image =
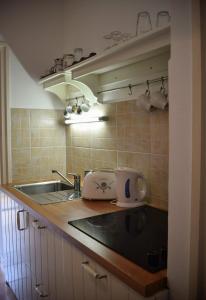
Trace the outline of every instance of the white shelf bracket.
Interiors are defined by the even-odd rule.
[[[90,103],[90,104],[94,104],[97,103],[97,98],[93,92],[88,85],[85,84],[79,81],[72,79],[68,80],[66,80],[66,84],[72,85],[73,86],[79,90]]]

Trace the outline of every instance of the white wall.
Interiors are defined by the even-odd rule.
[[[28,108],[33,109],[37,108],[42,109],[63,109],[64,107],[63,103],[53,94],[48,92],[44,91],[42,86],[29,75],[25,70],[11,50],[9,51],[10,77],[10,106],[13,108]]]
[[[61,55],[63,39],[62,34],[62,10],[63,1],[59,0],[46,0],[42,1],[24,0],[19,1],[15,0],[2,0],[0,3],[0,31],[1,39],[5,40],[12,50],[10,53],[10,97],[11,107],[32,108],[43,108],[47,109],[58,108],[63,108],[62,103],[53,95],[46,92],[39,86],[38,81],[41,74],[53,63],[53,59]]]
[[[99,53],[103,51],[107,45],[103,37],[104,35],[116,30],[123,32],[131,33],[133,35],[135,34],[136,28],[137,13],[141,11],[148,11],[151,17],[153,28],[155,28],[156,16],[157,12],[161,10],[170,10],[170,0],[103,0],[76,0],[71,2],[67,0],[65,0],[64,21],[64,52],[68,53],[72,52],[75,47],[82,47],[86,54],[92,51]]]
[[[53,63],[53,59],[62,54],[62,47],[63,39],[62,35],[63,27],[63,0],[20,0],[22,1],[14,0],[0,0],[0,34],[3,34],[5,40],[9,45],[27,72],[34,78],[38,79],[40,75],[47,67]]]

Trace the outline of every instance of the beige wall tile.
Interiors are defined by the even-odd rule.
[[[124,102],[120,102],[116,104],[117,108],[117,114],[137,112],[142,111],[136,104],[136,101],[126,101]]]
[[[95,149],[105,149],[112,150],[116,149],[116,145],[117,141],[116,138],[96,138],[98,137],[94,138],[93,136],[91,143],[91,147]]]
[[[72,146],[75,147],[84,147],[86,148],[91,147],[91,137],[73,137],[71,143]]]
[[[95,127],[91,133],[92,137],[95,138],[115,138],[117,134],[117,130],[116,126],[112,126],[108,125],[108,123],[107,122],[100,124],[103,126]]]
[[[13,180],[17,181],[40,180],[52,178],[51,169],[57,169],[66,173],[66,133],[65,126],[61,124],[61,118],[63,121],[63,111],[43,110],[12,109],[11,112],[12,122],[11,126],[12,136],[12,164]]]
[[[21,166],[19,167],[24,166],[25,166],[29,164],[30,164],[31,158],[31,150],[29,149],[12,149],[12,163],[13,161],[12,167]]]
[[[151,198],[156,198],[160,200],[167,201],[168,197],[168,156],[166,155],[151,155],[150,164],[150,174],[151,194]]]
[[[164,125],[168,126],[168,121],[169,113],[167,111],[163,111],[157,110],[151,113],[153,114],[150,114],[151,126],[156,125],[156,126],[159,125]]]
[[[169,129],[164,126],[162,127],[153,127],[151,130],[151,153],[154,154],[168,154],[169,150],[168,130]]]
[[[140,172],[141,172],[148,178],[149,178],[150,170],[150,155],[148,154],[138,153],[124,152],[118,151],[118,155],[117,162],[118,167],[127,167],[135,169]]]
[[[67,147],[66,150],[66,160],[67,168],[67,172],[71,172],[72,170],[72,154],[71,156],[72,147]]]
[[[71,155],[73,159],[74,157],[79,158],[86,159],[86,160],[91,158],[91,149],[89,148],[84,148],[78,147],[80,148],[72,147],[71,150]]]
[[[94,169],[109,168],[113,168],[113,169],[117,167],[117,151],[108,150],[92,149],[91,152],[91,168]]]

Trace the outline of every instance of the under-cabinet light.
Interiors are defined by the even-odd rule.
[[[65,120],[65,124],[70,125],[70,124],[83,123],[88,123],[95,122],[108,121],[109,118],[106,116],[98,117],[92,116],[84,117],[86,116],[82,117],[84,116],[81,117],[72,119],[67,119]]]

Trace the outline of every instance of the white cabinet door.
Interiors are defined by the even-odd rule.
[[[71,247],[69,243],[64,240],[61,236],[50,230],[41,222],[34,218],[30,214],[30,245],[31,269],[33,276],[33,286],[36,293],[35,299],[45,298],[51,300],[72,300],[73,298],[72,264],[71,251]]]
[[[64,298],[64,294],[66,297],[66,294],[64,290],[64,266],[63,247],[63,239],[59,236],[55,234],[54,236],[55,248],[54,247],[55,253],[55,271],[56,277],[55,275],[56,289],[56,300],[63,300]]]
[[[168,300],[168,294],[167,289],[151,297],[146,298],[141,295],[129,287],[124,283],[120,280],[91,259],[83,254],[80,250],[73,246],[72,249],[73,275],[74,298],[70,299],[79,300],[142,300]]]
[[[49,300],[56,300],[57,298],[57,282],[56,278],[58,275],[56,271],[56,244],[55,235],[52,231],[48,230],[47,231],[48,250],[47,252],[48,258],[48,287],[49,293],[48,291],[49,296]],[[60,252],[59,255],[61,255]]]
[[[83,283],[84,299],[88,299],[95,300],[97,299],[97,281],[95,277],[96,275],[96,266],[95,262],[89,259],[84,255],[83,256],[83,260],[81,263],[82,270],[81,270],[83,273]]]
[[[111,298],[110,276],[109,272],[108,272],[97,264],[93,260],[86,256],[79,250],[75,247],[72,247],[73,274],[74,294],[74,299],[77,300],[110,300]]]
[[[73,271],[72,274],[73,280],[74,296],[74,300],[84,300],[84,278],[82,270],[81,264],[83,261],[83,253],[76,248],[77,247],[72,247],[72,267]]]
[[[26,235],[28,231],[28,213],[24,210],[22,206],[18,204],[13,200],[6,195],[1,192],[1,219],[2,239],[3,249],[2,253],[3,257],[2,262],[2,266],[5,274],[5,278],[8,283],[13,290],[19,300],[23,299],[24,300],[31,298],[31,285],[30,283],[31,279],[29,270],[27,267],[27,258],[26,254],[27,250]]]
[[[61,300],[73,300],[74,298],[74,285],[72,273],[73,272],[72,267],[72,247],[70,243],[63,239],[63,262],[62,283],[61,283],[63,291],[63,299]]]
[[[30,215],[29,220],[29,242],[30,264],[30,268],[32,276],[32,285],[33,295],[34,299],[45,298],[49,298],[49,285],[48,254],[48,238],[47,231],[46,227],[37,220],[37,219]]]
[[[129,290],[128,286],[124,284],[124,283],[115,277],[113,276],[111,276],[111,292],[112,296],[111,299],[114,300],[116,299],[121,300],[129,300]]]

